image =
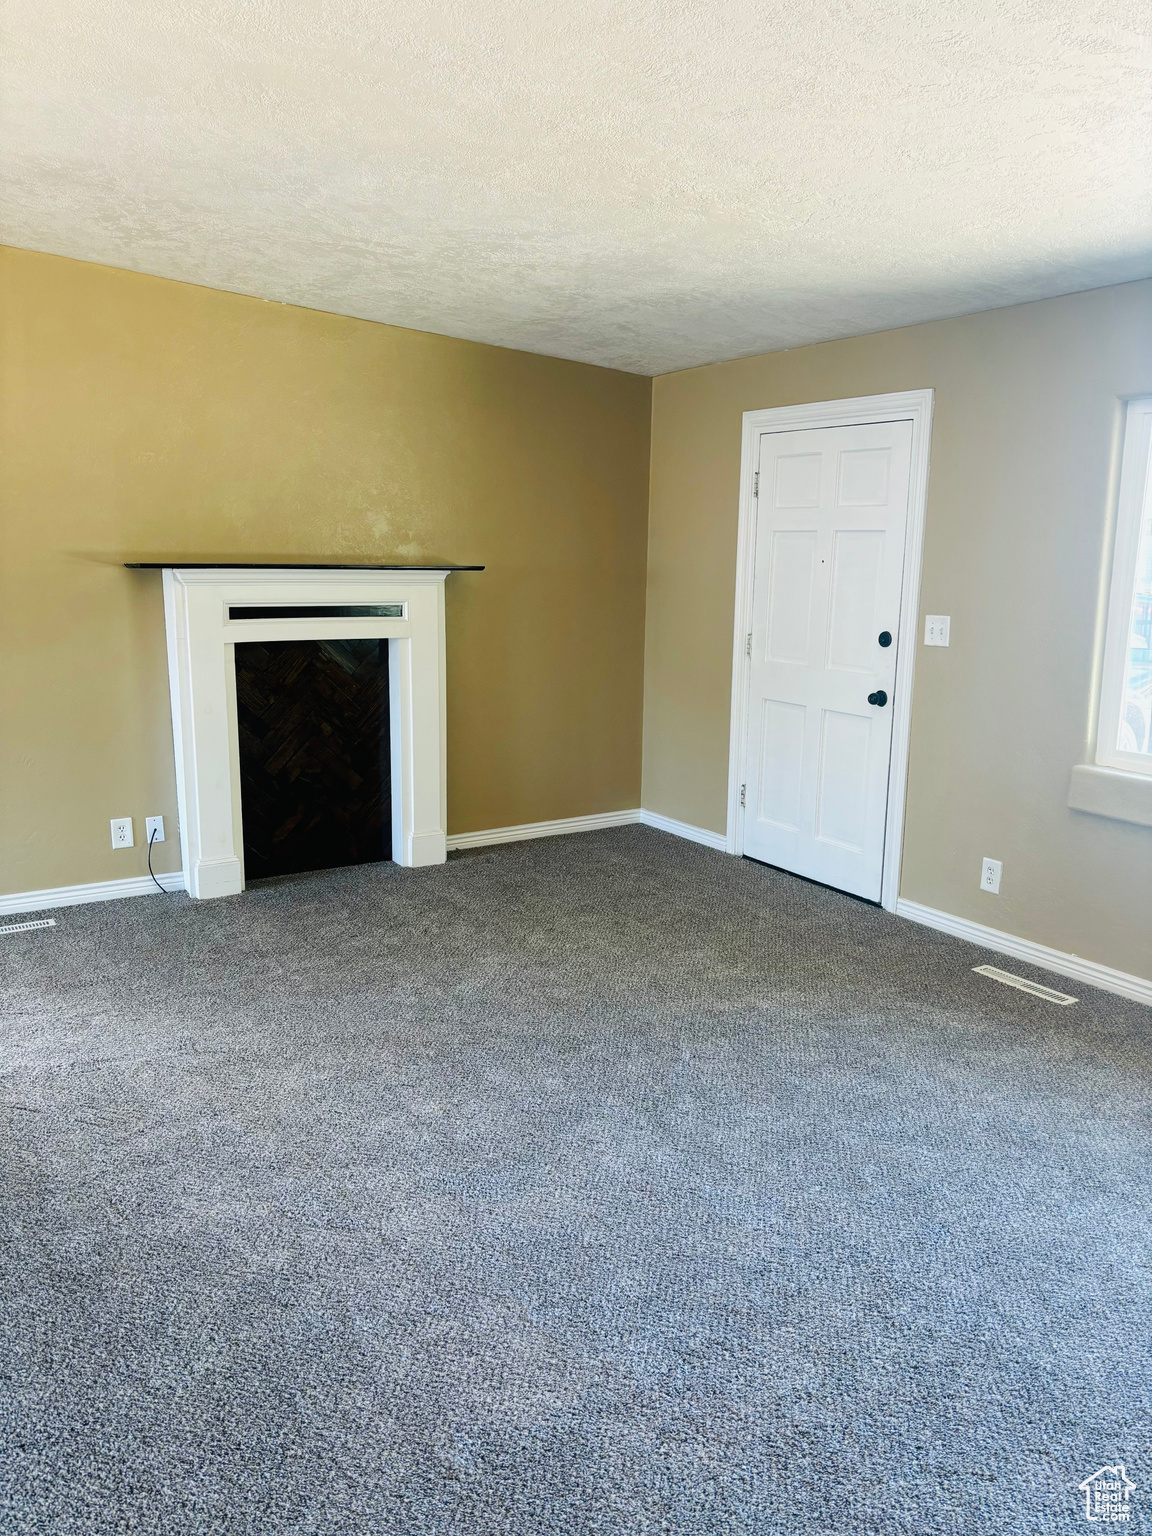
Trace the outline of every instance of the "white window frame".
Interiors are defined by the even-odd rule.
[[[1152,455],[1152,395],[1129,401],[1125,418],[1117,517],[1097,729],[1096,763],[1104,767],[1152,777],[1152,754],[1127,752],[1117,749],[1121,705],[1124,689],[1141,523],[1150,490]]]

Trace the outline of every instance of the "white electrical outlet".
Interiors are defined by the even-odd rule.
[[[132,818],[111,819],[111,842],[114,849],[131,848],[134,844],[134,839]]]
[[[985,893],[999,894],[1002,869],[1002,861],[986,858],[983,860],[980,887]]]
[[[150,845],[153,841],[157,843],[165,841],[164,820],[163,815],[146,817],[145,824],[146,840]]]
[[[925,645],[947,647],[949,643],[950,616],[928,615],[925,618],[925,630],[924,641]]]

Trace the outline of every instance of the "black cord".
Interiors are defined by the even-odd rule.
[[[162,894],[169,894],[158,880],[152,869],[151,859],[152,845],[157,836],[157,829],[154,828],[149,839],[147,853],[148,871],[153,881]]]

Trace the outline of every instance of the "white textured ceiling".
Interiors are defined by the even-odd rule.
[[[338,312],[650,373],[1152,275],[1152,3],[1148,0],[528,0],[378,0],[140,0],[4,0],[0,60],[0,238],[8,243]]]

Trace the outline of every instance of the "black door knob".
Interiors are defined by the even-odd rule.
[[[875,706],[880,707],[885,706],[888,700],[888,694],[883,690],[878,690],[868,695],[868,703]]]
[[[890,646],[892,642],[892,635],[888,630],[883,630],[878,637],[878,643],[882,648],[886,648]]]

